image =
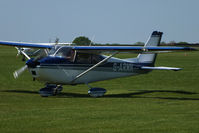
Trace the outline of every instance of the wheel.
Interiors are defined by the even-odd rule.
[[[106,89],[102,88],[92,88],[88,90],[88,94],[92,97],[96,97],[94,98],[99,97],[105,96],[103,95],[106,93]]]
[[[39,92],[39,94],[43,97],[53,96],[54,92],[54,89],[53,88],[45,87],[46,88],[41,88]]]

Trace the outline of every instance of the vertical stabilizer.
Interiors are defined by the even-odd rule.
[[[152,46],[159,46],[160,44],[160,43],[162,36],[163,33],[162,32],[154,31],[151,35],[148,40],[145,44],[145,46],[149,47]],[[155,61],[157,54],[139,54],[137,57],[139,63],[147,63],[151,66],[154,66]]]

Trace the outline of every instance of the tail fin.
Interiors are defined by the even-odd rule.
[[[163,33],[162,32],[154,31],[151,35],[148,40],[145,44],[145,46],[149,47],[152,46],[159,46],[160,44],[160,43],[162,36]],[[139,63],[147,63],[151,66],[155,66],[154,65],[156,58],[157,54],[139,54],[137,57]]]

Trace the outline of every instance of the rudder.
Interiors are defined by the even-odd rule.
[[[159,46],[160,44],[160,43],[162,36],[163,32],[155,31],[153,31],[153,32],[146,43],[145,43],[144,47],[148,46],[146,47],[155,46]],[[154,65],[156,58],[157,54],[139,54],[137,57],[139,63],[146,63],[150,65],[150,66],[154,66]]]

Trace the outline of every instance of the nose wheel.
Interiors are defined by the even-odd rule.
[[[39,91],[39,94],[43,97],[54,96],[58,94],[62,91],[63,87],[60,85],[48,84],[47,83],[45,88],[41,88]]]

